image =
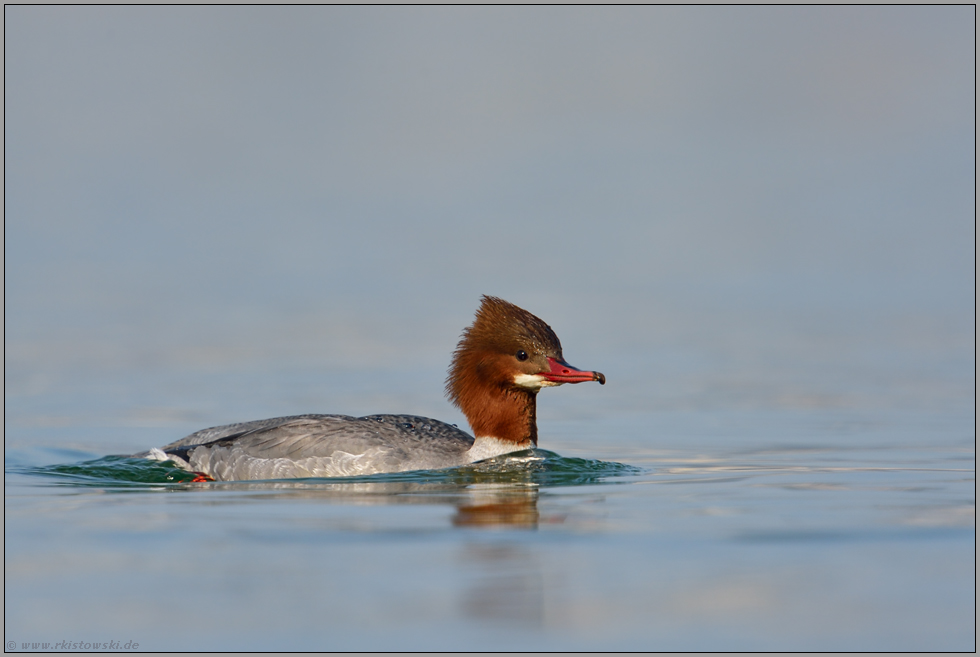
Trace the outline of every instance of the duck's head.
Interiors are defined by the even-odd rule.
[[[606,382],[604,375],[598,372],[580,370],[568,364],[563,358],[561,344],[554,331],[541,319],[515,305],[496,297],[484,296],[472,325],[465,329],[454,353],[446,384],[447,397],[467,416],[476,436],[492,436],[499,439],[536,442],[536,429],[534,425],[534,396],[541,388],[588,381]]]

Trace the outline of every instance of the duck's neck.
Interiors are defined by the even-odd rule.
[[[464,395],[464,400],[471,403],[462,404],[462,409],[477,439],[486,438],[493,438],[505,444],[513,444],[515,448],[531,448],[537,446],[536,411],[536,391],[498,388],[494,390],[481,390],[472,395]]]

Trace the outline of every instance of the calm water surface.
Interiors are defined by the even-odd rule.
[[[69,473],[49,467],[100,458],[120,445],[151,446],[177,436],[174,419],[143,429],[73,426],[8,426],[5,501],[7,642],[138,641],[141,649],[361,649],[368,650],[563,649],[973,650],[975,646],[975,459],[971,412],[823,409],[627,412],[570,418],[589,396],[581,385],[575,395],[544,394],[541,450],[462,470],[341,480],[209,484],[128,482],[122,470],[106,473],[86,464]]]
[[[5,645],[11,653],[43,642],[137,642],[142,650],[975,650],[976,131],[976,6],[503,8],[250,7],[60,7],[7,5],[5,9],[4,339],[5,343]],[[553,325],[571,364],[606,374],[609,383],[543,391],[538,405],[541,452],[460,471],[338,481],[186,484],[103,458],[163,445],[207,426],[302,413],[410,413],[466,424],[441,396],[448,357],[484,293],[501,296]]]

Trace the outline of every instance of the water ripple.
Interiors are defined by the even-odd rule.
[[[171,462],[161,462],[123,456],[109,456],[77,463],[34,467],[13,467],[7,471],[47,478],[50,485],[123,489],[158,489],[162,485],[175,488],[188,488],[274,485],[278,488],[287,487],[332,486],[339,484],[428,484],[464,487],[476,484],[527,485],[548,487],[585,485],[603,483],[614,478],[643,475],[649,471],[632,465],[589,459],[565,457],[546,450],[535,449],[506,455],[461,467],[348,477],[289,479],[241,482],[193,482],[195,475],[178,467]]]

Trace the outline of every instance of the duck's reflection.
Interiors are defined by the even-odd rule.
[[[458,501],[456,507],[456,513],[451,521],[453,525],[459,527],[492,527],[537,528],[539,521],[539,512],[537,507],[538,493],[537,488],[515,489],[509,486],[496,488],[491,485],[478,485],[468,489],[469,499]]]
[[[527,481],[510,481],[503,483],[492,483],[472,481],[454,483],[444,482],[372,482],[324,483],[307,480],[303,481],[240,482],[192,484],[199,487],[220,488],[239,493],[239,495],[196,502],[206,504],[253,503],[257,497],[267,499],[271,493],[278,499],[319,499],[329,503],[357,506],[418,504],[453,505],[456,511],[451,518],[451,526],[463,528],[491,528],[495,527],[533,529],[543,522],[551,524],[563,522],[563,516],[542,518],[537,507],[539,492],[537,484]]]
[[[460,558],[473,577],[461,592],[461,609],[465,616],[478,622],[532,628],[541,626],[544,622],[545,594],[542,568],[535,554],[520,544],[494,542],[488,543],[468,541],[461,549]],[[458,502],[452,524],[457,527],[475,528],[536,529],[541,519],[537,504],[539,493],[537,487],[519,488],[489,484],[470,487],[468,500]]]
[[[539,486],[528,479],[511,478],[508,482],[473,481],[395,482],[347,482],[343,483],[304,481],[193,484],[197,487],[221,488],[238,494],[194,500],[198,504],[253,504],[258,500],[304,499],[351,508],[342,515],[372,518],[362,523],[338,525],[335,520],[314,522],[320,531],[375,532],[390,527],[390,514],[378,524],[378,516],[357,511],[357,506],[435,505],[454,510],[447,516],[447,529],[471,532],[459,546],[456,559],[461,568],[455,608],[459,614],[476,623],[533,629],[545,625],[547,592],[545,570],[537,552],[514,535],[513,530],[535,530],[542,524],[562,523],[565,519],[562,515],[543,515],[538,508]]]

